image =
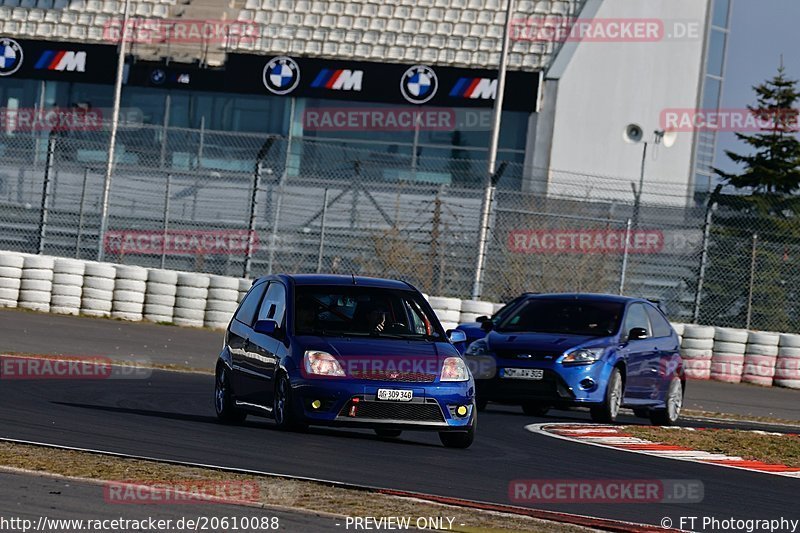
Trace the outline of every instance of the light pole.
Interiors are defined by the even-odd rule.
[[[101,208],[100,225],[98,236],[98,250],[97,261],[104,261],[104,242],[108,227],[109,205],[109,200],[115,154],[115,149],[119,120],[121,93],[126,51],[127,33],[130,8],[130,0],[125,0],[121,35],[118,50],[117,69],[115,82],[113,107],[111,121],[111,127],[107,160]]]
[[[482,294],[485,269],[485,261],[488,247],[492,205],[494,199],[497,176],[496,162],[498,149],[508,57],[511,23],[511,17],[513,12],[514,0],[508,0],[506,13],[505,28],[498,71],[497,90],[493,110],[493,122],[488,157],[488,164],[485,188],[481,212],[478,245],[478,250],[472,294],[472,299],[478,300]]]

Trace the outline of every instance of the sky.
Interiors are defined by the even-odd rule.
[[[782,54],[788,77],[800,80],[800,0],[733,0],[731,28],[721,108],[741,108],[756,101],[752,87],[775,75]],[[742,153],[748,147],[737,140],[733,133],[722,133],[718,137],[715,165],[724,170],[736,170],[724,153],[726,149]]]

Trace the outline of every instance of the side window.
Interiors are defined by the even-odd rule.
[[[670,336],[672,332],[670,324],[662,314],[655,308],[651,306],[645,306],[653,329],[652,334],[653,337],[666,337]]]
[[[268,284],[267,282],[264,282],[252,288],[246,296],[235,316],[236,320],[248,326],[252,326],[254,322],[255,317],[259,304]]]
[[[648,331],[648,336],[652,336],[652,333],[647,313],[644,306],[638,302],[629,307],[625,320],[625,324],[623,332],[627,334],[632,328],[643,328]]]
[[[276,282],[272,282],[267,291],[260,309],[258,316],[258,320],[274,320],[279,326],[283,324],[286,306],[286,291],[284,286],[280,283]]]

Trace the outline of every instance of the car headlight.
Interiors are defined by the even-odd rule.
[[[569,365],[584,365],[593,364],[601,358],[605,350],[604,348],[581,348],[568,353],[567,353],[561,361],[562,364]]]
[[[441,375],[441,381],[446,382],[456,382],[469,380],[470,375],[466,363],[459,357],[448,357],[444,360]]]
[[[345,373],[339,361],[332,355],[323,351],[309,350],[304,353],[304,367],[307,374],[316,375],[340,377],[344,377]]]
[[[489,353],[488,346],[487,342],[483,339],[478,339],[470,344],[466,350],[465,355],[473,356],[477,356],[486,355]]]

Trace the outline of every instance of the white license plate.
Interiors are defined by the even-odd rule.
[[[407,402],[413,400],[413,391],[409,390],[385,389],[378,389],[377,394],[377,400],[396,401]]]
[[[529,369],[509,368],[505,368],[502,377],[507,378],[514,379],[518,379],[539,380],[543,379],[543,370],[539,369]]]

